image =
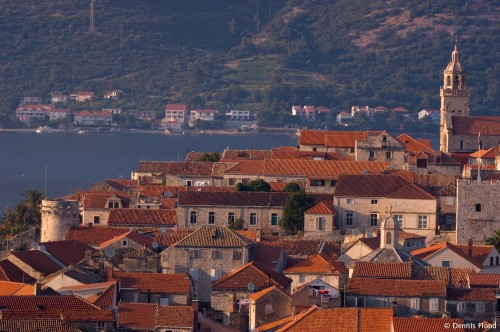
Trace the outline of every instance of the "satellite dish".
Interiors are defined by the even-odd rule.
[[[105,250],[105,255],[110,258],[114,257],[116,253],[115,249],[111,248],[109,248]]]
[[[46,251],[46,247],[43,245],[41,245],[40,244],[39,249],[42,253],[45,253]]]
[[[152,242],[151,246],[152,246],[153,249],[157,249],[159,245],[158,244],[157,242]]]
[[[249,282],[247,288],[250,292],[253,292],[255,289],[255,285],[251,282]]]
[[[39,244],[37,242],[33,242],[31,245],[31,248],[35,250],[38,250],[39,248]]]
[[[167,228],[165,227],[161,227],[160,230],[161,233],[166,233]]]

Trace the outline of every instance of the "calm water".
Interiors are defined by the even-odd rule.
[[[0,132],[0,216],[7,207],[12,207],[22,199],[21,194],[29,188],[45,191],[45,177],[47,181],[47,196],[52,198],[69,194],[80,188],[85,188],[94,183],[107,178],[130,178],[130,172],[137,168],[141,160],[170,161],[184,160],[187,151],[221,151],[227,147],[238,149],[268,149],[278,146],[297,146],[297,136],[291,135],[170,135],[139,133],[86,133],[82,135],[71,133],[38,134],[29,132]]]

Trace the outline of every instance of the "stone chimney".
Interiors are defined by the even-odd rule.
[[[473,241],[472,237],[469,237],[468,240],[468,256],[472,257],[472,251]]]
[[[107,281],[112,281],[113,279],[113,267],[109,266],[111,267],[108,267],[107,272]]]
[[[262,231],[261,229],[257,229],[256,232],[256,242],[260,242],[262,237]]]

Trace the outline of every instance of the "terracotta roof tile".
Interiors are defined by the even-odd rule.
[[[158,305],[149,303],[132,303],[120,302],[118,306],[118,324],[117,324],[119,328],[135,330],[154,330],[156,327],[156,321]]]
[[[342,156],[335,152],[308,151],[302,151],[295,147],[279,147],[272,149],[272,154],[271,159],[304,159],[313,160],[316,158],[320,158],[324,160],[354,160],[354,156]]]
[[[482,274],[474,274],[470,276],[470,287],[500,287],[500,274],[484,274],[480,273]]]
[[[336,214],[336,212],[331,201],[322,201],[304,212],[304,213],[309,214]]]
[[[275,269],[277,263],[279,259],[283,252],[283,248],[279,242],[271,241],[262,241],[256,243],[253,257],[253,261],[259,264],[271,269]]]
[[[0,281],[0,296],[26,295],[33,295],[34,293],[34,286],[32,285],[21,283],[5,281]]]
[[[135,231],[130,231],[126,233],[124,233],[113,238],[100,244],[98,248],[102,250],[111,244],[121,240],[125,238],[132,240],[137,243],[146,247],[151,250],[152,248],[152,244],[153,240],[152,238],[139,233],[137,232],[139,231],[133,230]]]
[[[416,199],[433,200],[437,198],[429,192],[423,189],[403,178],[399,176],[387,175],[341,175],[338,180],[335,192],[335,196],[346,197],[386,197],[406,199]]]
[[[235,230],[236,233],[241,235],[248,239],[249,240],[253,242],[256,242],[257,236],[257,230]]]
[[[251,262],[232,272],[223,276],[212,285],[212,290],[223,289],[243,290],[247,290],[248,285],[251,281],[255,286],[255,290],[259,291],[268,287],[272,284],[273,285],[281,287],[285,289],[291,284],[292,280],[280,273],[278,273],[254,262]]]
[[[58,265],[39,250],[28,250],[30,251],[18,252],[12,252],[5,258],[8,259],[9,255],[11,255],[20,260],[29,266],[35,271],[40,273],[46,276],[54,273],[64,268]]]
[[[165,233],[157,232],[154,237],[154,241],[158,243],[161,248],[167,248],[181,240],[193,231],[180,231],[176,232],[169,230]]]
[[[130,228],[112,228],[104,226],[94,226],[91,228],[85,227],[81,227],[71,230],[66,236],[66,240],[73,240],[75,239],[92,246],[97,246],[104,242],[109,240],[117,236],[130,232]]]
[[[250,246],[254,243],[225,226],[218,226],[204,225],[185,237],[185,238],[173,245],[177,247],[246,247]]]
[[[188,328],[193,329],[194,317],[195,314],[192,306],[158,306],[158,313],[156,323],[157,327],[165,327]],[[197,330],[195,326],[193,330]]]
[[[290,297],[290,295],[284,292],[281,288],[274,285],[273,286],[266,288],[258,292],[252,294],[248,296],[248,298],[254,301],[257,301],[266,295],[274,291],[277,291],[287,296],[288,297]]]
[[[211,176],[212,170],[213,162],[179,162],[141,161],[137,170],[137,172],[150,173],[164,173],[170,175],[182,175],[205,176]]]
[[[112,307],[117,294],[116,293],[116,281],[112,281],[110,282],[106,282],[101,284],[108,287],[105,288],[105,289],[95,295],[91,296],[87,299],[87,301],[101,308],[107,308]]]
[[[284,274],[333,274],[338,275],[343,274],[347,274],[349,270],[345,267],[344,262],[336,261],[324,253],[320,253],[306,259],[294,266],[285,270]]]
[[[81,330],[75,328],[63,322],[63,320],[59,318],[31,319],[24,319],[0,319],[0,331],[19,331],[23,332],[40,331],[68,332],[80,332]]]
[[[437,297],[446,297],[446,282],[442,281],[426,280],[409,280],[391,279],[369,278],[349,278],[346,294],[356,294],[370,296],[417,296],[428,297],[432,296]]]
[[[304,239],[300,238],[296,239],[290,238],[281,238],[280,242],[284,249],[286,254],[290,256],[295,256],[310,257],[318,253],[323,252],[329,254],[333,253],[327,252],[329,248],[326,245],[326,241],[321,239]]]
[[[325,327],[335,327],[335,331],[344,332],[349,332],[355,330],[360,332],[383,331],[391,331],[392,309],[366,308],[344,308],[322,309],[317,307],[313,307],[293,317],[290,322],[275,331],[278,332],[306,331],[315,332],[321,332],[325,331]]]
[[[100,310],[98,307],[91,304],[87,301],[75,295],[69,295],[65,296],[0,296],[0,307],[4,307],[7,310],[14,310],[35,311],[40,310],[40,305],[46,310],[84,310],[91,311]]]
[[[411,239],[416,239],[425,238],[425,236],[413,233],[402,231],[404,230],[399,230],[398,235],[399,233],[399,239],[402,239],[406,240]]]
[[[61,241],[44,242],[39,244],[45,246],[48,253],[67,266],[78,263],[85,259],[85,251],[90,250],[93,254],[96,250],[90,246],[80,241],[76,240],[63,240]]]
[[[480,131],[482,136],[487,136],[491,135],[496,136],[500,135],[500,117],[496,116],[478,116],[472,117],[452,116],[453,134],[470,135],[478,136]]]
[[[444,242],[424,248],[412,251],[412,255],[423,260],[428,259],[438,252],[447,248],[451,250],[479,268],[483,269],[483,264],[486,258],[492,250],[494,248],[491,246],[481,246],[473,245],[470,247],[472,256],[468,254],[469,249],[469,245],[458,245],[452,244],[448,242]]]
[[[110,209],[108,221],[108,226],[148,226],[155,227],[172,225],[173,227],[177,222],[177,215],[176,210],[165,210],[143,209],[137,209]]]
[[[352,277],[375,278],[379,278],[412,279],[412,262],[372,262],[356,261]]]
[[[167,104],[165,109],[168,110],[172,110],[183,111],[187,110],[187,106],[184,104]]]
[[[447,296],[448,301],[479,301],[492,302],[496,302],[496,288],[449,288],[448,291],[448,298]]]
[[[393,317],[394,332],[419,332],[423,331],[444,332],[450,332],[450,327],[446,328],[444,324],[450,324],[446,326],[452,326],[452,330],[455,332],[464,332],[465,330],[461,327],[463,323],[463,319],[457,318],[431,318],[409,317]]]
[[[113,277],[121,282],[121,288],[137,288],[143,293],[150,291],[153,293],[188,294],[192,283],[191,279],[188,275],[182,274],[143,273],[120,272],[113,272]]]
[[[263,332],[274,331],[278,328],[292,321],[295,316],[288,316],[283,318],[282,318],[272,322],[258,326],[255,330],[255,332]]]
[[[0,279],[7,281],[27,283],[34,283],[35,279],[30,276],[23,271],[14,264],[7,260],[0,260]]]
[[[225,149],[222,155],[221,161],[226,161],[249,160],[262,160],[268,158],[270,158],[272,154],[272,150],[239,150]]]
[[[500,153],[500,149],[499,146],[495,146],[491,148],[486,150],[479,150],[469,155],[471,159],[472,158],[493,159],[495,159],[498,154]]]
[[[468,287],[468,279],[477,273],[474,268],[448,268],[444,267],[424,266],[420,266],[414,270],[415,276],[416,279],[431,280],[439,280],[447,282],[448,286],[451,287],[461,288],[462,287]]]
[[[121,200],[124,207],[128,207],[131,199],[130,195],[120,193],[112,192],[81,192],[80,195],[80,202],[84,209],[103,209],[107,208],[106,202],[111,198],[115,198]]]

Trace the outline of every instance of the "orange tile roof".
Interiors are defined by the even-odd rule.
[[[492,302],[496,302],[496,288],[450,288],[448,290],[448,294],[447,301],[479,301]]]
[[[7,259],[9,255],[11,255],[20,260],[30,267],[35,271],[40,273],[45,276],[52,274],[64,268],[55,263],[49,258],[45,254],[38,250],[28,250],[30,251],[16,252],[12,252],[4,258]]]
[[[401,296],[428,297],[432,296],[437,297],[446,297],[446,282],[442,281],[426,280],[411,280],[391,279],[369,278],[349,278],[348,285],[346,291],[347,294],[371,296],[395,296],[393,297]]]
[[[495,159],[498,154],[500,153],[500,149],[499,146],[495,146],[491,148],[486,150],[479,150],[469,155],[470,158],[474,158],[491,159]]]
[[[500,274],[486,274],[480,273],[482,274],[474,274],[470,276],[470,286],[473,287],[500,287]]]
[[[374,262],[356,261],[352,277],[375,278],[385,278],[408,279],[412,279],[412,262]]]
[[[159,232],[155,233],[154,237],[154,241],[158,243],[161,248],[167,248],[181,240],[193,231],[186,231],[184,230],[175,232],[171,230],[166,231],[168,232],[163,233]]]
[[[152,242],[153,242],[152,238],[138,233],[135,229],[134,231],[130,231],[126,233],[124,233],[113,238],[100,244],[98,248],[102,250],[111,244],[121,240],[124,238],[127,238],[132,240],[141,245],[145,246],[151,250],[152,248]]]
[[[420,259],[424,260],[428,259],[438,252],[445,249],[449,249],[479,268],[483,269],[483,264],[486,258],[493,249],[493,246],[482,246],[472,245],[470,249],[472,250],[471,257],[468,252],[469,250],[469,245],[458,245],[452,244],[448,242],[441,243],[424,248],[412,251],[412,255]]]
[[[106,204],[109,199],[115,197],[121,200],[124,207],[128,207],[131,197],[130,195],[122,193],[110,192],[82,192],[81,195],[80,201],[84,209],[94,208],[95,209],[103,209],[108,208]]]
[[[0,281],[0,296],[24,295],[34,295],[34,289],[35,289],[33,285],[21,283],[5,281]]]
[[[471,117],[453,116],[452,119],[453,132],[454,134],[478,136],[480,131],[482,136],[500,136],[500,116],[477,116]]]
[[[354,160],[354,156],[342,156],[335,152],[306,151],[301,151],[295,147],[279,147],[272,149],[272,154],[271,159],[307,159],[312,160],[315,158],[321,158],[325,160]]]
[[[315,255],[306,259],[292,267],[285,270],[284,274],[333,274],[337,275],[344,274],[348,273],[348,269],[345,266],[343,262],[333,260],[332,258],[327,255],[323,253],[319,253]]]
[[[139,289],[140,292],[145,293],[149,291],[153,293],[166,293],[187,295],[192,285],[191,279],[188,275],[182,274],[143,273],[126,272],[113,272],[113,278],[119,280],[121,283],[121,288],[128,288]]]
[[[222,155],[221,161],[227,161],[250,160],[262,160],[268,158],[270,158],[272,154],[272,150],[241,150],[225,149]]]
[[[304,212],[304,213],[309,214],[336,214],[336,212],[331,201],[322,201]]]
[[[2,280],[15,282],[28,283],[34,283],[35,279],[31,277],[31,276],[27,274],[14,264],[9,261],[4,259],[0,261],[0,279]]]
[[[213,162],[185,162],[181,161],[177,162],[146,161],[145,161],[141,161],[137,170],[137,172],[148,173],[164,173],[170,175],[181,175],[204,176],[211,176],[212,170]]]
[[[256,326],[255,332],[263,332],[274,331],[278,328],[288,323],[293,320],[295,316],[288,316],[271,322],[266,324],[264,324],[257,327]]]
[[[267,267],[274,270],[279,259],[283,252],[283,248],[280,242],[274,241],[262,241],[256,243],[253,257],[253,261],[259,264]]]
[[[383,331],[391,331],[391,321],[393,317],[392,309],[370,308],[344,308],[322,309],[317,307],[313,307],[297,315],[292,316],[292,320],[285,325],[276,330],[276,332],[293,332],[297,331],[320,332],[325,331],[325,327],[335,327],[335,331],[344,332],[350,332],[354,330],[362,332]]]
[[[218,226],[204,225],[185,237],[185,238],[173,245],[177,247],[248,247],[254,243],[225,226]]]
[[[0,307],[4,307],[7,310],[36,311],[40,310],[40,305],[46,310],[57,310],[72,311],[70,310],[95,311],[100,310],[98,307],[93,305],[87,301],[75,295],[40,296],[0,296]]]
[[[114,228],[103,226],[94,226],[91,228],[85,227],[81,227],[71,230],[66,236],[66,240],[71,240],[76,239],[89,245],[94,246],[99,245],[102,243],[122,234],[130,232],[130,228]]]
[[[436,196],[424,189],[399,176],[389,175],[341,175],[338,180],[335,192],[335,196],[346,197],[385,197],[405,199],[435,200]]]
[[[366,141],[367,137],[367,132],[341,132],[333,134],[327,134],[325,137],[325,141],[324,145],[328,148],[354,148],[356,144],[356,141]]]
[[[464,328],[462,327],[464,322],[462,318],[432,318],[410,317],[394,317],[393,320],[394,332],[420,332],[424,331],[441,332],[449,332],[451,329],[454,332],[465,332]],[[447,328],[444,326],[449,326],[453,328]]]
[[[177,224],[177,214],[176,210],[169,210],[139,209],[135,208],[133,209],[110,209],[108,221],[108,226],[149,226],[153,227],[166,226],[173,226]]]
[[[0,331],[46,331],[69,332],[80,332],[81,330],[74,328],[68,324],[64,323],[62,319],[58,318],[30,319],[24,317],[21,319],[0,319]]]
[[[425,236],[413,233],[402,231],[404,230],[399,230],[398,235],[399,233],[399,238],[402,239],[406,240],[411,239],[425,238]]]
[[[158,313],[156,323],[157,327],[165,327],[188,328],[196,330],[198,328],[193,326],[194,322],[194,315],[199,313],[195,313],[192,306],[158,306]]]
[[[299,141],[299,145],[324,145],[325,143],[325,137],[328,132],[329,131],[311,130],[302,130],[300,133]]]
[[[266,295],[272,292],[281,292],[279,293],[286,295],[284,296],[290,297],[290,295],[284,292],[281,288],[274,285],[273,286],[266,288],[258,292],[252,294],[248,296],[248,298],[254,301],[257,301]]]
[[[120,302],[118,305],[118,328],[128,329],[135,330],[155,330],[156,326],[156,322],[157,314],[158,304],[146,303],[134,303]]]
[[[101,308],[107,308],[112,307],[117,294],[116,293],[116,281],[110,281],[112,282],[108,282],[108,286],[101,292],[95,295],[88,298],[87,299],[89,302]]]
[[[255,290],[259,291],[273,285],[281,287],[285,289],[292,283],[291,279],[266,267],[254,262],[251,262],[236,270],[223,276],[212,285],[212,290],[223,289],[239,290],[246,291],[250,282],[255,285]]]
[[[85,254],[86,250],[90,250],[91,254],[97,252],[94,248],[78,240],[64,240],[58,241],[44,242],[39,244],[46,246],[46,251],[55,258],[67,266],[78,263],[85,259]]]

